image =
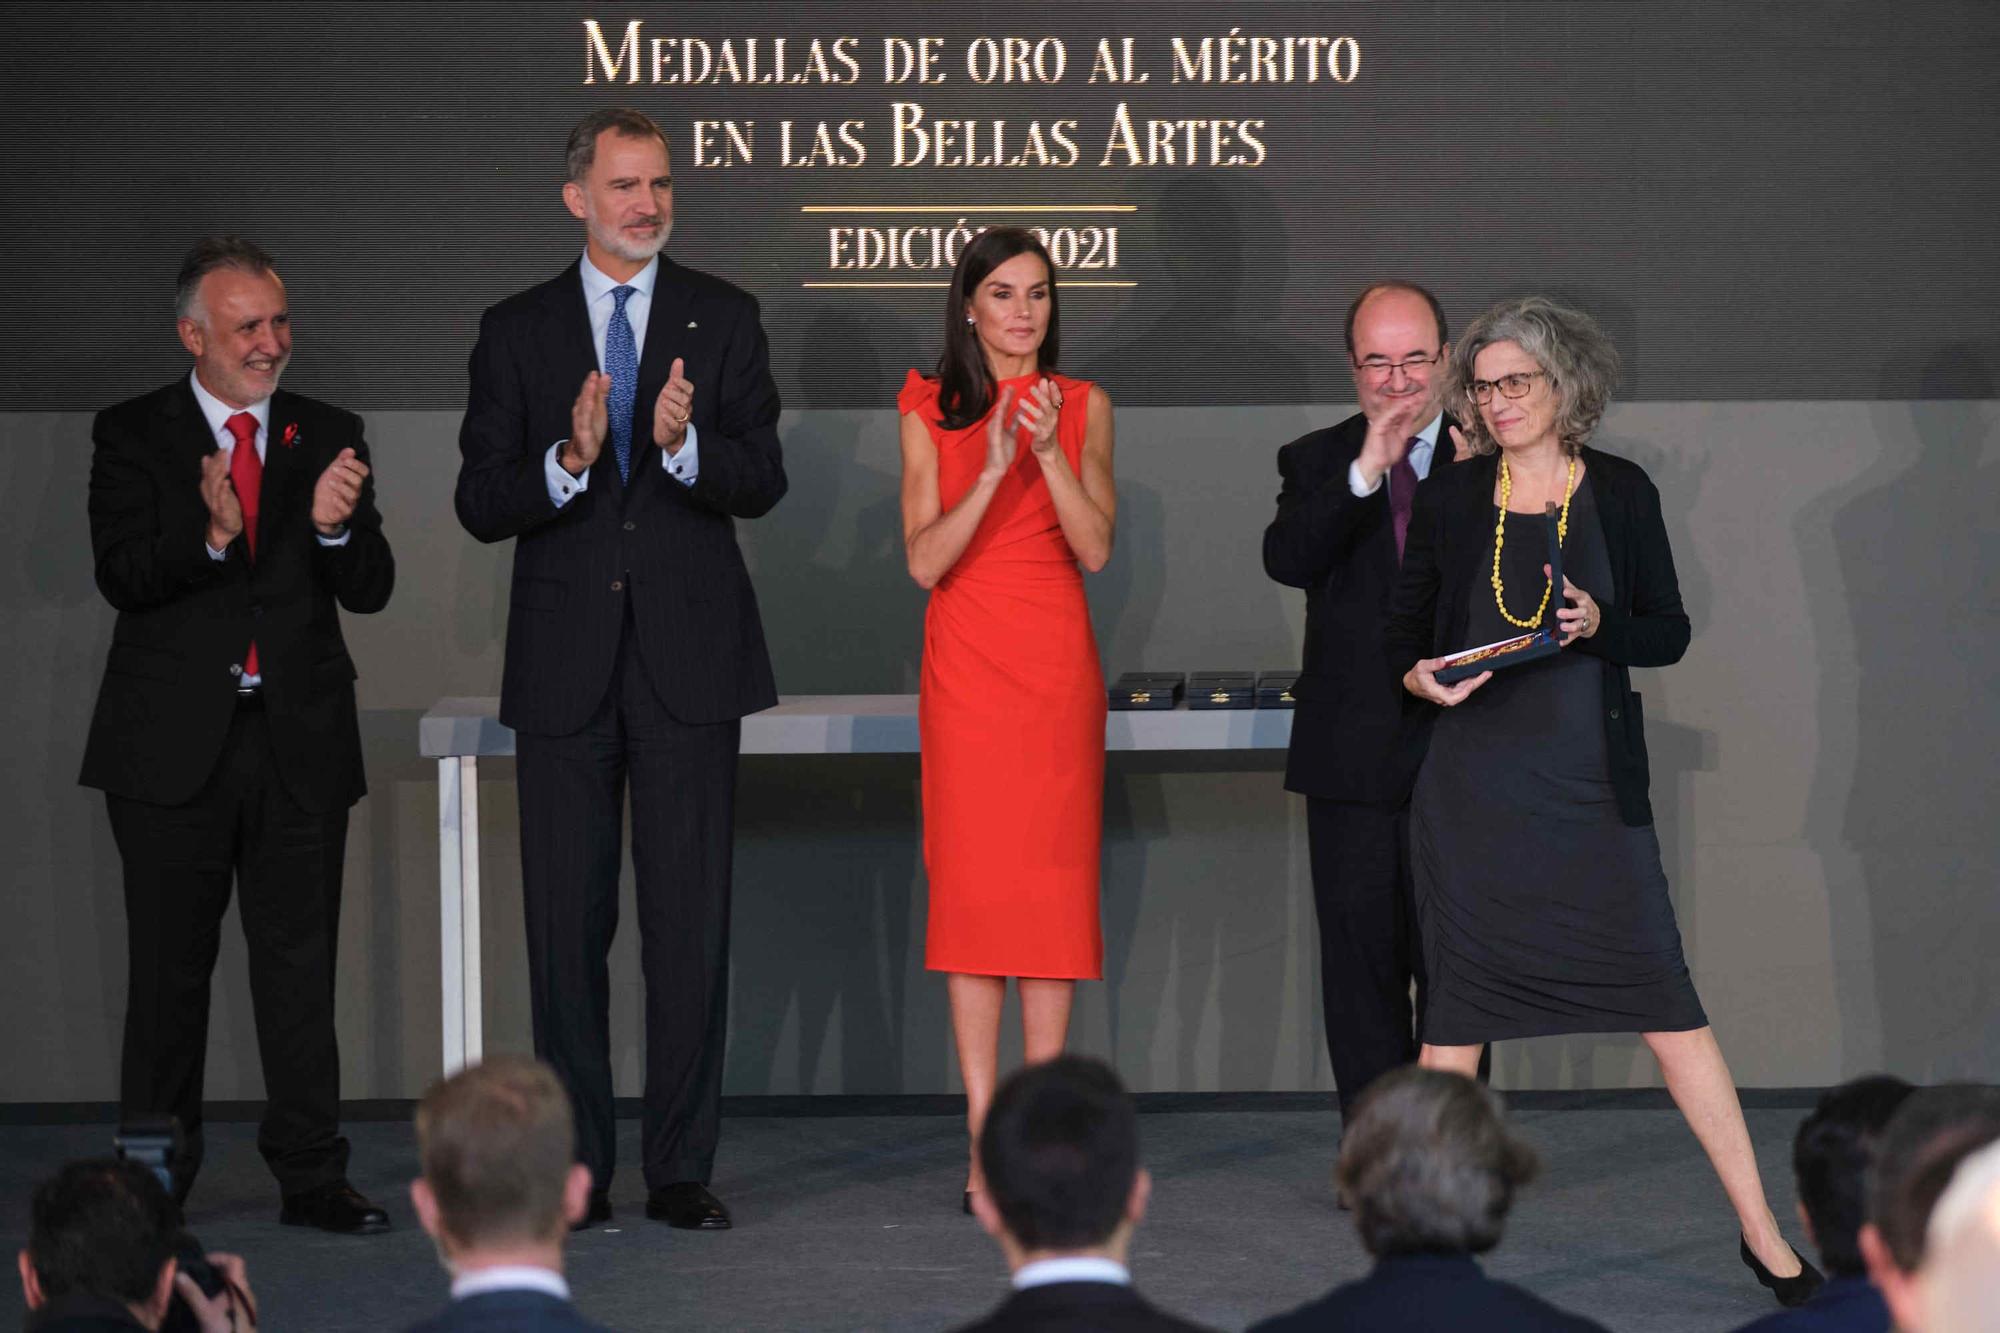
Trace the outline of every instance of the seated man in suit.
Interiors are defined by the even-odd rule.
[[[1408,1066],[1379,1078],[1364,1095],[1343,1138],[1336,1178],[1375,1267],[1366,1278],[1340,1286],[1318,1300],[1255,1326],[1255,1333],[1304,1333],[1308,1330],[1393,1328],[1408,1331],[1504,1328],[1522,1333],[1580,1333],[1600,1326],[1559,1309],[1518,1287],[1486,1277],[1473,1257],[1496,1247],[1515,1193],[1537,1169],[1533,1151],[1506,1128],[1494,1093],[1459,1074]]]
[[[1746,1326],[1742,1333],[1887,1333],[1890,1315],[1880,1293],[1869,1281],[1857,1238],[1865,1217],[1865,1194],[1868,1172],[1887,1124],[1914,1089],[1901,1079],[1882,1075],[1860,1078],[1827,1091],[1796,1132],[1793,1156],[1801,1222],[1819,1252],[1828,1283],[1802,1306],[1774,1313]]]
[[[1913,1333],[1929,1328],[1920,1273],[1926,1258],[1930,1214],[1961,1164],[1980,1149],[2000,1139],[2000,1088],[1956,1083],[1918,1090],[1905,1100],[1886,1127],[1867,1182],[1867,1219],[1858,1236],[1869,1277],[1886,1300],[1894,1327]]]
[[[116,1330],[160,1329],[176,1296],[184,1301],[202,1333],[256,1333],[256,1311],[242,1259],[236,1255],[210,1254],[205,1258],[228,1285],[211,1299],[179,1267],[176,1251],[181,1235],[181,1216],[163,1181],[137,1162],[103,1158],[72,1162],[34,1190],[29,1241],[17,1257],[31,1333],[112,1333]]]
[[[1064,1056],[1017,1071],[995,1092],[978,1146],[987,1189],[971,1193],[973,1208],[983,1228],[998,1241],[1012,1271],[1013,1294],[983,1321],[967,1326],[965,1333],[1003,1333],[1007,1330],[1100,1330],[1112,1333],[1198,1333],[1198,1327],[1158,1310],[1134,1292],[1126,1263],[1132,1232],[1143,1216],[1150,1187],[1149,1175],[1138,1165],[1136,1109],[1114,1071],[1097,1060]]]
[[[473,1333],[477,1330],[602,1332],[575,1311],[563,1273],[563,1246],[567,1232],[586,1215],[592,1176],[575,1158],[574,1121],[567,1095],[550,1068],[528,1057],[497,1056],[435,1084],[417,1108],[416,1125],[422,1174],[410,1187],[415,1212],[453,1278],[451,1304],[439,1315],[416,1326],[412,1333]]]

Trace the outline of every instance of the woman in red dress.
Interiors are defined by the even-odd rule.
[[[975,1144],[997,1079],[999,1028],[1007,978],[1018,978],[1027,1061],[1051,1059],[1064,1047],[1075,981],[1102,976],[1098,894],[1106,695],[1079,567],[1097,572],[1111,555],[1115,511],[1112,408],[1100,388],[1054,373],[1060,330],[1055,275],[1045,248],[1030,231],[1005,227],[983,232],[960,254],[947,300],[945,347],[934,378],[911,371],[900,394],[903,524],[909,573],[931,595],[927,609],[919,704],[925,860],[930,887],[926,966],[945,973],[974,1150],[965,1203],[980,1185]]]

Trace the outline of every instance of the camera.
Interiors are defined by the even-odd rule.
[[[113,1142],[117,1157],[142,1165],[154,1174],[171,1198],[175,1192],[173,1169],[175,1161],[186,1149],[178,1118],[170,1117],[136,1117],[122,1122]],[[207,1260],[205,1249],[183,1226],[175,1237],[175,1255],[179,1271],[186,1274],[206,1296],[215,1297],[230,1289],[226,1278]],[[199,1333],[199,1323],[183,1298],[176,1292],[161,1327],[161,1333]]]

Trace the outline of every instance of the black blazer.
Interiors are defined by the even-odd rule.
[[[1586,587],[1602,608],[1599,632],[1569,648],[1601,659],[1605,676],[1605,720],[1611,775],[1622,820],[1632,826],[1650,825],[1649,769],[1640,696],[1631,689],[1629,668],[1671,665],[1684,655],[1692,632],[1681,598],[1657,489],[1641,467],[1625,459],[1586,446],[1581,453],[1594,493],[1614,578],[1612,594]],[[1472,589],[1492,526],[1497,453],[1473,459],[1419,487],[1388,635],[1390,678],[1398,684],[1415,662],[1464,647]],[[1435,713],[1436,707],[1404,692],[1410,712]]]
[[[336,607],[360,614],[381,610],[394,589],[394,560],[376,507],[373,475],[365,482],[343,547],[321,547],[310,519],[312,493],[321,474],[344,447],[370,461],[360,417],[284,390],[273,394],[260,500],[258,556],[253,565],[240,535],[220,563],[206,554],[207,511],[199,490],[201,462],[217,446],[189,383],[185,379],[103,411],[96,417],[88,505],[97,586],[118,614],[85,750],[80,783],[148,803],[177,806],[195,796],[214,768],[235,713],[236,666],[255,637],[276,765],[287,790],[301,806],[315,813],[344,808],[366,794],[353,685],[357,673],[344,642]]]
[[[1340,1286],[1316,1301],[1252,1326],[1251,1333],[1315,1333],[1319,1331],[1396,1329],[1409,1333],[1460,1333],[1463,1329],[1498,1333],[1603,1333],[1601,1325],[1564,1311],[1516,1286],[1487,1277],[1472,1257],[1464,1255],[1402,1255],[1382,1258],[1366,1278]]]
[[[439,1314],[413,1326],[408,1333],[607,1333],[603,1328],[581,1317],[571,1303],[544,1292],[532,1290],[504,1290],[454,1300]]]
[[[484,543],[516,538],[500,717],[509,727],[533,734],[566,735],[585,724],[608,687],[628,596],[643,660],[659,698],[675,717],[690,724],[725,721],[773,705],[776,693],[757,606],[732,521],[764,515],[787,490],[776,426],[780,405],[755,298],[719,279],[661,259],[642,352],[634,411],[632,482],[622,486],[608,440],[583,491],[559,509],[548,498],[544,456],[570,434],[571,408],[587,375],[598,368],[578,266],[486,310],[471,358],[468,404],[461,431],[456,510],[463,527]],[[677,357],[694,387],[691,418],[699,440],[699,481],[687,488],[666,473],[652,435],[653,405]]]
[[[1079,1281],[1051,1283],[1016,1291],[985,1319],[962,1327],[961,1333],[1009,1333],[1032,1330],[1052,1333],[1206,1333],[1202,1326],[1189,1323],[1154,1307],[1129,1286],[1106,1282]]]
[[[1387,481],[1367,498],[1354,497],[1347,474],[1366,437],[1367,417],[1358,413],[1335,426],[1310,433],[1283,447],[1277,456],[1282,483],[1277,515],[1264,532],[1263,556],[1266,573],[1276,581],[1305,590],[1307,598],[1304,653],[1286,772],[1286,789],[1309,796],[1348,801],[1399,802],[1406,799],[1423,753],[1429,717],[1403,710],[1400,687],[1383,688],[1381,646],[1398,569]],[[1446,416],[1432,457],[1431,476],[1447,468],[1455,457]]]

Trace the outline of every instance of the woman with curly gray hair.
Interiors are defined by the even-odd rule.
[[[1413,794],[1410,832],[1418,927],[1428,983],[1421,1064],[1471,1074],[1488,1041],[1580,1032],[1640,1032],[1723,1184],[1740,1222],[1740,1258],[1786,1306],[1808,1299],[1822,1279],[1785,1241],[1767,1203],[1733,1082],[1689,977],[1653,825],[1643,715],[1628,672],[1678,662],[1691,638],[1656,488],[1637,464],[1589,446],[1616,383],[1618,354],[1590,316],[1537,296],[1495,306],[1466,328],[1451,360],[1445,401],[1468,431],[1454,440],[1474,456],[1418,488],[1388,634],[1391,660],[1406,693],[1435,707],[1431,742]],[[1548,629],[1565,650],[1445,685],[1437,679],[1444,654]],[[1551,583],[1546,512],[1554,512],[1564,576],[1559,596]]]

